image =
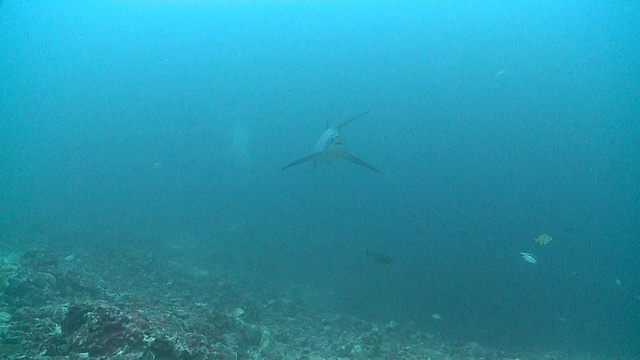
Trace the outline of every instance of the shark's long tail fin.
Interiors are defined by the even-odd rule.
[[[337,129],[341,129],[349,124],[353,121],[369,113],[371,111],[367,111],[363,113],[362,113],[348,119],[336,127]]]

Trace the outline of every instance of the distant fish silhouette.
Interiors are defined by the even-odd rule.
[[[381,264],[388,265],[392,264],[393,262],[393,258],[387,254],[385,253],[378,253],[374,252],[374,253],[370,252],[367,250],[365,256],[370,257],[375,261]]]
[[[346,151],[346,138],[342,132],[342,128],[349,124],[354,120],[367,114],[367,112],[355,116],[347,120],[341,124],[335,127],[328,127],[317,142],[313,153],[309,155],[294,161],[284,166],[281,170],[310,161],[317,161],[321,160],[330,161],[334,159],[340,158],[379,173],[380,172],[376,168]]]

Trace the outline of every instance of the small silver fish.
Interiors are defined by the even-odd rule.
[[[523,258],[523,259],[531,264],[537,264],[537,258],[533,255],[529,253],[521,252],[520,254]]]

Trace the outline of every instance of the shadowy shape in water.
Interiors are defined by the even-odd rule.
[[[368,250],[367,250],[365,256],[370,257],[375,261],[378,263],[385,265],[389,265],[393,263],[394,259],[389,255],[385,253],[373,252],[373,253]]]

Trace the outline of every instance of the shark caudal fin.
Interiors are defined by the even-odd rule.
[[[378,170],[373,166],[358,158],[352,154],[345,152],[341,155],[342,158],[355,164],[366,168],[378,173],[380,173],[380,171]]]
[[[359,114],[351,118],[346,120],[342,123],[335,127],[338,129],[341,129],[349,124],[355,120],[369,113],[371,111],[366,111],[366,112]],[[328,127],[328,122],[327,124],[327,129]]]

